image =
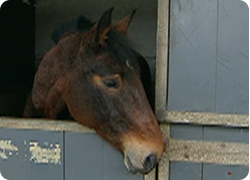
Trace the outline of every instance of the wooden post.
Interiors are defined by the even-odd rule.
[[[157,34],[157,40],[156,61],[156,75],[155,96],[155,110],[156,116],[159,121],[160,121],[164,120],[167,103],[167,89],[168,61],[168,48],[169,18],[169,0],[158,0],[158,13]]]
[[[155,111],[158,121],[164,121],[165,117],[165,113],[167,108],[167,103],[168,69],[168,51],[169,23],[169,10],[170,12],[169,4],[169,0],[158,0],[157,34],[156,60],[156,74],[155,97]],[[159,163],[158,174],[158,180],[168,180],[169,178],[169,162],[168,158],[162,157],[162,159]],[[167,142],[170,137],[170,126],[168,125],[163,127],[162,129],[164,136],[164,141],[166,146],[167,146]]]

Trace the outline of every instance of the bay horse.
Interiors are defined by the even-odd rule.
[[[63,110],[66,108],[74,120],[83,125],[92,128],[100,136],[122,152],[124,156],[124,163],[128,170],[134,173],[148,173],[156,166],[163,152],[163,145],[162,134],[155,116],[146,95],[150,90],[148,84],[144,76],[150,76],[147,63],[143,57],[135,50],[131,46],[126,36],[129,25],[134,14],[127,16],[123,19],[114,25],[111,24],[111,19],[113,8],[104,12],[100,19],[90,28],[81,32],[70,32],[65,34],[51,50],[46,53],[39,66],[35,76],[32,90],[26,104],[24,111],[24,117],[32,117],[43,116],[50,119],[56,119]]]

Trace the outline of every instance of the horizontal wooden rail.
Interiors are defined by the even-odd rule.
[[[7,117],[0,117],[0,128],[5,128],[24,129],[32,129],[39,130],[58,131],[67,131],[76,132],[93,133],[94,131],[77,123],[73,121],[69,121],[65,120],[66,121],[58,120],[38,119],[13,118]]]
[[[161,126],[166,144],[166,149],[160,162],[159,167],[159,178],[164,177],[168,174],[169,168],[169,161],[184,161],[188,162],[211,163],[219,164],[242,165],[249,165],[248,154],[249,145],[242,143],[216,142],[184,140],[171,139],[169,132],[170,127],[169,123],[189,123],[203,125],[218,125],[244,128],[248,127],[248,121],[249,117],[245,115],[230,115],[206,113],[188,112],[175,112],[171,111],[166,114],[166,120],[163,122],[168,122],[168,124],[163,123]],[[66,121],[38,119],[11,118],[9,117],[0,117],[0,128],[29,129],[55,131],[67,131],[74,132],[93,133],[94,131],[75,122],[71,121]],[[147,176],[144,176],[146,180],[154,179],[155,170]]]
[[[171,111],[167,111],[165,116],[165,120],[160,122],[177,123],[189,124],[206,125],[224,126],[231,127],[249,127],[249,116],[247,115],[227,114],[205,113],[195,112],[183,112]]]
[[[249,163],[248,155],[249,144],[239,143],[216,142],[196,141],[186,141],[182,140],[170,139],[169,141],[169,145],[165,152],[167,156],[167,158],[171,161],[183,161],[203,163],[228,164],[226,165],[248,165]]]

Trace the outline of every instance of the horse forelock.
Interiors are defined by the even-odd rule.
[[[93,51],[96,52],[102,45],[97,44],[93,43],[96,23],[92,21],[84,16],[79,16],[79,17],[62,24],[59,25],[53,32],[51,37],[54,42],[56,43],[60,40],[64,39],[70,35],[74,35],[81,39],[81,46],[86,47],[90,47],[94,49]],[[132,44],[125,35],[119,32],[114,28],[110,28],[110,29],[105,40],[104,45],[106,45],[109,53],[113,55],[119,62],[119,63],[123,63],[124,65],[128,64],[132,65],[137,62],[138,56],[140,56],[140,54],[134,50]]]
[[[122,61],[125,65],[127,62],[128,61],[132,61],[130,64],[137,61],[137,57],[139,56],[139,53],[135,51],[135,50],[132,46],[132,44],[127,37],[126,37],[120,33],[114,30],[110,30],[110,31],[108,34],[106,42],[109,50],[116,58],[118,61]]]
[[[93,52],[93,54],[110,54],[116,62],[117,63],[127,67],[131,66],[131,67],[139,63],[139,58],[141,55],[134,49],[132,44],[127,37],[116,31],[111,29],[107,34],[106,40],[105,40],[104,44],[96,44],[92,42],[93,38],[93,31],[91,30],[87,32],[84,32],[82,36],[81,44],[85,50]]]

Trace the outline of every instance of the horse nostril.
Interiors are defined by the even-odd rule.
[[[156,165],[157,163],[157,156],[154,154],[150,154],[149,157],[148,155],[146,159],[145,159],[143,167],[144,167],[144,171],[147,172],[151,171]]]

